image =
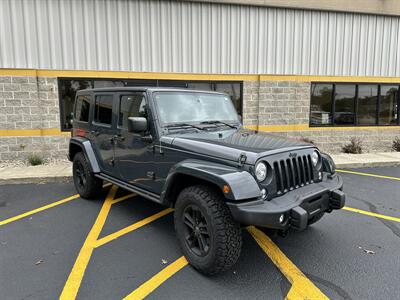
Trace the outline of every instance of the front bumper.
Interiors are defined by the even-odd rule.
[[[309,219],[321,212],[330,212],[335,209],[341,209],[345,204],[345,195],[342,191],[343,183],[342,178],[337,174],[332,176],[324,176],[324,180],[318,183],[314,183],[292,191],[268,201],[260,200],[242,203],[237,203],[231,202],[227,203],[233,216],[236,221],[246,225],[253,225],[276,229],[285,230],[292,228],[299,230],[306,229]],[[280,216],[284,215],[283,222],[280,222]]]

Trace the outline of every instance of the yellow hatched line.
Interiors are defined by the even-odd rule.
[[[352,174],[356,175],[372,177],[384,179],[389,179],[393,180],[400,181],[400,178],[398,177],[387,176],[375,174],[369,173],[360,172],[345,170],[337,170],[337,172],[344,173]]]
[[[246,228],[261,248],[286,277],[292,285],[285,299],[330,299],[325,295],[303,274],[301,270],[296,267],[270,238],[258,229],[252,226]]]
[[[35,209],[21,214],[4,220],[0,221],[0,226],[16,221],[31,215],[51,208],[67,202],[71,201],[80,197],[78,194],[76,194],[71,196],[55,202],[41,207]],[[103,188],[107,187],[111,185],[111,183],[107,183],[103,185]]]
[[[136,300],[143,299],[146,297],[167,280],[184,267],[189,264],[184,256],[182,256],[176,260],[143,284],[131,293],[124,298],[124,300]]]
[[[111,203],[114,204],[118,203],[125,200],[133,197],[137,195],[136,193],[132,193],[127,195],[126,195],[116,199],[112,200]]]
[[[366,215],[383,219],[391,221],[400,222],[400,218],[396,217],[389,216],[380,214],[367,211],[345,206],[347,207],[343,207],[343,210],[349,211],[361,214]]]
[[[104,237],[98,240],[94,243],[94,247],[97,248],[118,238],[124,235],[148,224],[172,212],[174,210],[171,208],[167,208],[158,213],[146,218],[131,225],[111,234]]]
[[[85,241],[80,251],[73,267],[60,296],[60,299],[66,300],[75,299],[77,295],[80,286],[87,266],[90,260],[92,253],[94,249],[93,245],[96,241],[104,225],[109,212],[112,205],[112,201],[118,188],[119,187],[113,186],[109,192],[105,200],[96,220]]]
[[[4,220],[0,221],[0,226],[19,220],[26,217],[37,213],[51,208],[67,202],[71,201],[80,197],[77,193],[76,195],[71,196],[66,198],[47,205],[41,207],[27,212],[21,214]]]

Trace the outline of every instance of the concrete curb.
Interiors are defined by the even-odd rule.
[[[384,167],[393,167],[400,166],[400,162],[398,161],[395,161],[391,162],[374,162],[360,163],[356,162],[346,163],[340,163],[336,164],[336,168],[339,169],[361,168],[365,168]]]
[[[65,183],[72,182],[73,179],[71,174],[71,176],[46,176],[38,177],[14,178],[0,179],[0,186],[2,185],[6,185],[27,184],[35,184],[56,183]]]

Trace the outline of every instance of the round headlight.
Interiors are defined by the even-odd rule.
[[[320,157],[318,152],[316,151],[314,151],[311,155],[311,159],[314,166],[315,167],[316,167],[319,161],[319,159]]]
[[[264,162],[260,162],[256,165],[255,170],[255,174],[258,181],[260,182],[265,180],[267,175],[267,167]]]

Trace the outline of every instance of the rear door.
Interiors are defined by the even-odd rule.
[[[92,144],[102,171],[111,175],[112,175],[114,168],[114,162],[115,154],[113,145],[114,141],[113,137],[115,134],[115,117],[113,111],[115,111],[114,98],[114,93],[94,93],[94,109],[92,125],[92,129],[89,133]]]

